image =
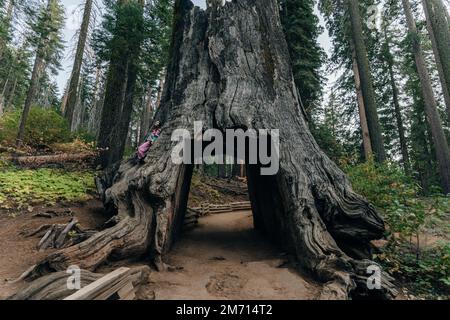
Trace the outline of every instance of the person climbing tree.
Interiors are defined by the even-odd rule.
[[[152,145],[156,142],[159,137],[161,133],[161,125],[159,121],[157,121],[154,126],[150,128],[148,135],[144,138],[144,143],[138,147],[137,154],[137,159],[141,162],[144,160],[148,152]]]

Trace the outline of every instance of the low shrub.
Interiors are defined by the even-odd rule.
[[[381,249],[381,253],[374,256],[389,272],[401,280],[417,294],[435,298],[450,294],[450,244],[448,240],[449,234],[450,199],[440,194],[427,197],[420,196],[420,187],[397,166],[387,163],[380,165],[370,161],[354,166],[346,166],[345,169],[353,185],[354,190],[364,196],[377,207],[387,223],[388,233],[388,245]],[[438,244],[432,245],[421,244],[420,240],[429,233],[442,239]]]

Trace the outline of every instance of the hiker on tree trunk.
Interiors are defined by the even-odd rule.
[[[151,126],[149,132],[147,135],[144,140],[144,143],[140,146],[138,147],[137,154],[137,159],[141,162],[144,160],[149,150],[159,137],[161,133],[161,125],[159,121],[157,121],[152,128]]]

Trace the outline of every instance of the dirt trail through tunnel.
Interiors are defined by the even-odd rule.
[[[242,211],[208,216],[201,219],[197,228],[184,234],[167,257],[167,262],[179,270],[151,274],[151,286],[157,300],[190,299],[288,299],[314,299],[319,292],[320,287],[310,279],[299,274],[296,270],[294,265],[288,262],[288,257],[266,240],[263,236],[253,229],[252,213],[248,211]]]

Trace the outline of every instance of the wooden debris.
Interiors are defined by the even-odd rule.
[[[41,226],[35,230],[21,232],[21,235],[25,237],[42,237],[37,246],[38,251],[43,251],[51,248],[58,249],[68,247],[79,243],[87,239],[96,232],[92,230],[82,230],[78,224],[78,220],[74,218],[68,224],[46,224]]]
[[[68,288],[67,284],[68,278],[72,275],[66,272],[57,272],[40,278],[34,281],[22,288],[15,294],[7,299],[10,300],[61,300],[70,295],[76,292],[76,290]],[[104,274],[98,274],[83,270],[81,270],[80,278],[81,286],[84,287],[101,278]]]
[[[122,267],[106,275],[64,299],[65,300],[134,300],[136,297],[136,288],[147,281],[150,271],[148,267],[144,267],[132,269]]]
[[[53,273],[47,276],[38,279],[27,285],[7,300],[135,300],[139,296],[138,292],[142,284],[147,283],[151,271],[148,266],[143,266],[132,268],[120,268],[108,274],[100,274],[94,273],[84,270],[80,270],[80,274],[81,290],[68,289],[67,282],[71,274],[64,272]]]

